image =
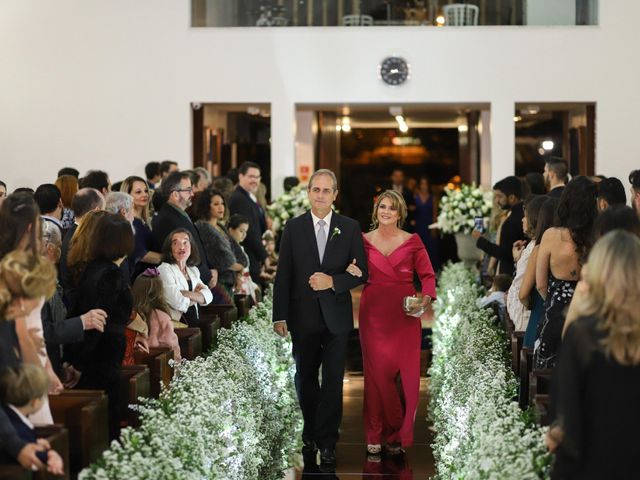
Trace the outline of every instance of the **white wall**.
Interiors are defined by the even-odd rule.
[[[272,105],[272,158],[274,191],[279,192],[283,177],[294,173],[295,103],[491,102],[491,182],[514,171],[513,109],[516,102],[597,101],[597,172],[624,178],[636,166],[639,63],[636,19],[640,17],[640,2],[630,1],[601,1],[600,27],[357,28],[191,29],[189,0],[5,0],[0,3],[0,175],[10,187],[52,181],[58,168],[67,165],[81,169],[105,168],[115,180],[141,170],[147,161],[173,158],[186,168],[191,164],[191,102],[264,102]],[[405,56],[412,66],[412,79],[397,90],[386,87],[376,77],[376,66],[384,56],[396,53]]]

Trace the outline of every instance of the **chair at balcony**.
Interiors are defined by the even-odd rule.
[[[289,20],[285,17],[279,16],[277,16],[272,18],[272,26],[281,27],[287,26]]]
[[[344,15],[342,18],[342,26],[373,26],[373,17],[369,15]]]
[[[451,4],[443,6],[443,12],[445,19],[445,26],[474,26],[478,24],[479,8],[478,6],[465,4]]]

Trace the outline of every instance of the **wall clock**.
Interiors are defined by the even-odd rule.
[[[392,56],[384,59],[378,67],[378,74],[382,81],[391,86],[398,86],[404,83],[410,76],[410,65],[402,57]]]

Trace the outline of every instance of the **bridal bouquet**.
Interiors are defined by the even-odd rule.
[[[486,225],[493,205],[493,193],[490,191],[484,191],[479,187],[474,184],[469,185],[462,184],[459,189],[449,189],[449,187],[445,187],[445,195],[441,198],[440,205],[440,211],[437,221],[437,225],[443,233],[457,233],[470,234],[474,228],[474,221],[476,217],[482,217]]]
[[[285,224],[288,220],[306,212],[311,207],[307,195],[306,187],[301,186],[297,186],[292,188],[290,192],[284,193],[275,199],[267,208],[268,214],[273,220],[273,230],[279,233],[283,229]]]

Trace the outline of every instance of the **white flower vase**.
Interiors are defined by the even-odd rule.
[[[457,246],[457,251],[459,259],[468,267],[477,269],[477,263],[482,259],[483,253],[481,250],[476,247],[476,240],[470,234],[456,233],[455,238]]]

